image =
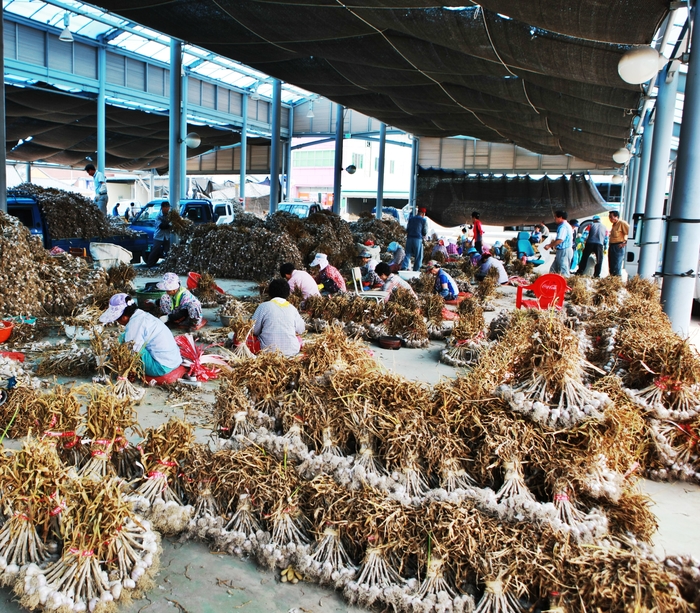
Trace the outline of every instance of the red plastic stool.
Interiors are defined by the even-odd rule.
[[[188,368],[183,365],[181,365],[165,375],[154,377],[145,376],[144,381],[150,385],[163,385],[176,383],[178,379],[182,378],[188,371]]]

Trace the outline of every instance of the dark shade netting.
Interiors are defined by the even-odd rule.
[[[56,91],[21,88],[6,85],[6,155],[9,160],[31,162],[40,161],[73,166],[83,166],[88,156],[94,158],[97,145],[96,137],[97,117],[96,101],[71,97]],[[106,105],[106,163],[108,167],[128,170],[155,169],[163,172],[168,169],[169,117],[161,115]],[[200,147],[188,151],[191,157],[209,151],[215,147],[228,146],[240,142],[240,134],[231,130],[223,130],[193,124],[190,129],[198,133],[202,140]],[[250,145],[270,145],[267,139],[247,139]],[[31,140],[18,145],[19,139],[26,140],[31,135]]]
[[[640,100],[640,87],[623,83],[617,72],[618,61],[631,45],[648,44],[669,9],[669,0],[486,0],[480,5],[458,1],[398,0],[179,0],[145,4],[138,0],[98,0],[96,4],[130,19],[241,62],[419,136],[442,137],[460,135],[509,141],[541,152],[554,150],[613,167],[611,152],[624,145]],[[533,113],[548,121],[545,128],[520,132],[511,125],[527,123]],[[509,123],[499,128],[498,116]],[[479,120],[484,111],[490,119]]]
[[[565,175],[559,178],[534,179],[528,176],[513,177],[489,175],[475,175],[460,171],[419,168],[417,191],[417,202],[428,210],[428,216],[439,224],[450,227],[470,222],[472,211],[479,211],[482,223],[493,225],[524,225],[544,221],[548,223],[552,221],[555,210],[567,210],[570,219],[584,217],[601,212],[605,206],[605,202],[592,182],[583,174]]]

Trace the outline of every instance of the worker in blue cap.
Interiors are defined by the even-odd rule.
[[[387,246],[387,251],[394,256],[389,264],[392,273],[397,273],[398,271],[407,269],[406,257],[405,250],[397,242],[393,241]]]
[[[577,275],[584,275],[586,270],[590,255],[595,255],[596,262],[594,270],[594,277],[599,279],[601,272],[604,248],[608,239],[608,229],[601,223],[599,215],[594,215],[589,223],[586,225],[581,233],[581,237],[585,242],[578,268]]]
[[[470,247],[467,252],[467,257],[470,258],[471,262],[473,266],[478,266],[480,262],[481,258],[481,253],[480,255],[475,247]]]

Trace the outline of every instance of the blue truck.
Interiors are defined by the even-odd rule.
[[[47,223],[39,204],[33,197],[8,194],[7,201],[7,209],[9,214],[18,218],[20,222],[30,230],[31,234],[40,238],[45,248],[50,249],[54,247],[58,247],[69,253],[71,249],[85,249],[85,253],[89,253],[90,243],[95,242],[116,244],[132,252],[132,263],[139,263],[142,256],[146,253],[149,243],[147,234],[142,232],[135,232],[130,235],[118,235],[88,238],[56,238],[52,237]]]

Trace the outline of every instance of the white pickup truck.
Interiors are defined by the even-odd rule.
[[[216,225],[231,224],[234,220],[234,214],[233,207],[230,201],[224,200],[222,201],[213,201],[212,203],[214,214],[216,218]]]

